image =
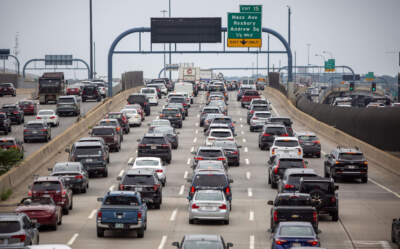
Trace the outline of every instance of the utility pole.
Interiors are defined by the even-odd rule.
[[[89,4],[90,26],[90,78],[93,79],[93,31],[92,24],[93,26],[92,19],[92,0],[89,0]]]
[[[165,51],[166,47],[164,42],[163,47],[164,51],[163,55],[164,65],[164,78],[166,78],[166,69],[165,71],[166,63],[166,56]],[[169,11],[166,10],[160,10],[162,11],[159,11],[163,13],[163,17],[165,17],[165,13]]]
[[[291,46],[291,12],[292,14],[291,9],[291,8],[288,4],[287,6],[288,10],[288,39],[289,49]]]
[[[94,49],[93,54],[93,65],[94,71],[92,73],[93,76],[91,77],[94,78],[96,79],[96,74],[97,76],[96,69],[96,49],[95,42],[93,42],[93,51]]]
[[[18,59],[19,51],[19,32],[17,32],[15,38],[14,53],[15,57],[17,57]],[[15,62],[16,72],[18,71],[17,66],[18,66],[17,63],[18,62]]]

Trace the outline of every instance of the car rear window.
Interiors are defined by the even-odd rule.
[[[28,101],[23,101],[19,102],[19,105],[24,106],[28,106],[33,105],[33,103]]]
[[[339,156],[339,160],[364,160],[364,157],[362,153],[340,153]]]
[[[220,192],[197,192],[195,196],[194,197],[195,200],[215,201],[219,201],[223,200],[223,194]]]
[[[110,128],[96,128],[92,130],[92,135],[96,136],[107,135],[114,135],[114,129]]]
[[[210,135],[210,136],[219,138],[230,137],[231,137],[231,133],[227,131],[212,131]]]
[[[308,198],[299,198],[296,196],[292,196],[294,197],[279,197],[275,202],[275,206],[311,206],[311,200]]]
[[[276,140],[274,144],[275,146],[284,147],[295,147],[299,146],[299,145],[298,141],[288,140],[289,141],[281,140],[277,140],[277,142]]]
[[[79,155],[102,155],[102,148],[99,146],[84,146],[80,147],[76,147],[75,150],[74,154]]]
[[[200,240],[186,240],[184,241],[182,249],[223,249],[221,242],[217,241],[203,240],[198,239]]]
[[[104,200],[104,204],[107,205],[120,205],[135,206],[139,205],[139,202],[137,198],[132,196],[109,196]]]
[[[6,114],[2,114],[4,113],[0,114],[0,119],[6,119],[7,118]]]
[[[59,98],[58,103],[74,103],[74,98]]]
[[[220,113],[220,110],[216,108],[211,108],[213,109],[209,108],[205,108],[207,109],[203,109],[203,113]]]
[[[300,182],[300,178],[305,177],[314,177],[317,175],[313,174],[293,174],[288,177],[288,182],[289,184],[298,186]]]
[[[142,140],[142,144],[164,144],[166,143],[164,138],[162,137],[144,137]]]
[[[223,187],[228,185],[227,179],[225,175],[219,174],[199,174],[194,177],[193,185],[194,184],[195,186],[214,187]]]
[[[9,110],[13,110],[17,108],[16,106],[3,106],[2,109]]]
[[[150,160],[152,159],[147,160],[143,159],[144,160],[137,160],[135,164],[137,166],[157,166],[159,165],[159,161],[155,160]]]
[[[279,159],[279,167],[282,168],[302,168],[304,167],[304,163],[302,159]]]
[[[185,98],[179,98],[173,97],[169,99],[169,102],[172,103],[184,103],[185,102]]]
[[[133,103],[142,103],[146,102],[146,97],[144,96],[136,95],[132,95],[128,97],[128,103],[132,104]]]
[[[0,222],[0,234],[10,233],[14,233],[19,231],[21,227],[20,228],[20,223],[17,221],[9,221],[3,220],[1,221]]]
[[[214,123],[221,124],[228,124],[232,123],[232,120],[228,118],[215,118],[213,121],[213,125]]]
[[[175,109],[163,109],[162,112],[162,114],[178,114],[181,112],[179,110]]]
[[[272,115],[269,113],[255,113],[255,116],[259,118],[268,118]]]
[[[224,167],[222,163],[220,164],[214,164],[206,163],[200,164],[200,162],[196,168],[196,170],[210,169],[211,170],[224,170]]]
[[[154,177],[151,175],[126,175],[123,179],[122,184],[125,185],[154,185]]]
[[[40,182],[35,182],[33,185],[32,190],[35,191],[59,191],[61,188],[60,182],[56,181],[42,181]]]
[[[259,96],[259,93],[256,91],[250,91],[248,90],[244,92],[244,95],[247,96]]]
[[[223,154],[221,150],[212,150],[202,149],[198,152],[198,156],[209,157],[219,157],[223,156]]]
[[[99,126],[114,126],[112,127],[116,126],[119,126],[119,123],[116,121],[100,121],[99,124]]]
[[[39,111],[38,114],[39,115],[54,115],[54,111],[47,111],[41,110],[43,111]]]
[[[15,142],[12,140],[1,140],[0,142],[0,146],[10,146],[15,145]]]
[[[141,92],[146,94],[147,93],[152,93],[152,94],[156,93],[156,90],[154,89],[142,89]]]
[[[252,109],[252,110],[257,111],[263,111],[268,110],[268,106],[254,106]]]
[[[308,193],[316,189],[321,190],[327,193],[329,193],[333,191],[333,190],[330,183],[328,182],[304,182],[302,189],[304,192]]]
[[[279,235],[283,236],[294,237],[305,237],[314,236],[313,229],[312,227],[300,226],[295,226],[291,225],[293,226],[283,226],[280,228]]]
[[[302,141],[316,141],[319,139],[315,136],[301,135],[303,136],[298,136],[298,139]]]
[[[39,123],[30,123],[29,125],[29,122],[26,126],[27,128],[32,129],[43,129],[44,127],[44,125]]]
[[[286,129],[283,127],[270,127],[266,128],[266,133],[273,135],[281,135],[286,133]]]
[[[271,122],[283,123],[286,127],[287,126],[291,125],[291,120],[286,118],[271,118],[270,121]]]

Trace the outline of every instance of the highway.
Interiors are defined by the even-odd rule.
[[[233,243],[235,248],[270,248],[270,233],[268,232],[270,217],[267,201],[275,198],[276,190],[270,188],[266,180],[266,163],[268,159],[268,152],[260,150],[257,145],[258,133],[250,132],[246,120],[247,109],[243,109],[237,101],[235,92],[230,92],[229,109],[228,113],[236,122],[237,143],[241,145],[241,163],[239,167],[230,167],[229,173],[234,181],[232,188],[233,197],[230,224],[226,225],[211,222],[192,225],[188,224],[188,202],[186,198],[189,185],[185,178],[190,177],[193,156],[190,152],[204,143],[203,129],[199,125],[199,112],[205,101],[204,95],[201,91],[189,111],[189,117],[185,120],[179,136],[179,148],[173,151],[172,162],[167,167],[167,184],[163,191],[163,203],[160,210],[148,210],[148,228],[143,239],[136,238],[135,234],[105,232],[105,238],[96,238],[96,211],[100,205],[95,198],[103,196],[108,190],[117,188],[116,177],[128,169],[128,161],[136,156],[137,139],[145,133],[151,120],[156,118],[165,99],[161,100],[158,107],[152,107],[152,113],[141,126],[131,129],[131,134],[125,135],[121,152],[111,154],[108,178],[90,178],[90,187],[87,193],[74,195],[74,208],[69,215],[63,217],[63,224],[55,231],[41,230],[40,235],[40,244],[57,243],[69,244],[73,249],[106,249],[115,247],[122,248],[173,248],[172,242],[181,240],[184,234],[198,233],[221,234],[225,240]],[[322,231],[320,235],[322,247],[331,249],[358,248],[395,248],[390,242],[391,220],[400,215],[400,177],[382,169],[377,165],[369,163],[369,180],[367,184],[361,184],[357,182],[339,182],[339,222],[332,222],[329,216],[321,217],[319,227]],[[274,116],[288,116],[284,106],[278,105],[277,96],[269,93],[268,87],[263,93],[272,103]],[[318,132],[313,131],[319,136],[324,154],[337,147],[337,141],[331,141]],[[322,175],[324,156],[319,159],[307,157],[308,165]],[[26,194],[29,182],[15,191],[12,199],[16,200]],[[307,124],[293,118],[295,131],[309,131]],[[49,166],[56,161],[66,161],[67,153],[62,153],[59,157],[49,162]],[[62,118],[66,119],[58,132],[65,128],[75,118]],[[47,175],[47,166],[41,168],[40,175]],[[94,103],[87,103],[86,108],[93,107]]]

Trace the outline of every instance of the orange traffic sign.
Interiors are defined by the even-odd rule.
[[[262,41],[263,40],[255,38],[257,39],[228,39],[227,46],[230,47],[261,47],[262,45]]]

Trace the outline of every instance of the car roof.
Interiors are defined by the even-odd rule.
[[[143,160],[153,160],[160,161],[162,160],[158,157],[138,157],[134,160],[136,161]]]
[[[135,197],[137,196],[137,192],[133,191],[121,191],[115,190],[117,191],[110,191],[105,195],[108,196],[119,196],[123,195],[128,196],[135,196]]]
[[[189,234],[191,235],[186,235],[184,236],[185,240],[204,240],[217,241],[221,241],[221,239],[220,235],[210,234]]]
[[[219,147],[213,146],[201,146],[197,149],[200,150],[223,150]]]
[[[147,133],[143,136],[146,137],[164,137],[164,135],[160,133]]]
[[[79,142],[80,141],[74,143],[75,147],[84,147],[88,146],[89,147],[96,146],[100,146],[104,145],[100,142],[96,141],[91,141]]]
[[[99,126],[95,126],[91,129],[117,129],[115,127],[111,126],[107,126],[97,125]]]
[[[212,132],[228,132],[232,133],[232,130],[228,128],[220,128],[218,129],[213,129]]]
[[[305,131],[307,132],[296,132],[296,136],[315,136],[317,135],[313,132]]]
[[[277,137],[276,136],[275,141],[279,140],[280,141],[298,141],[298,138],[296,137]]]
[[[315,171],[313,170],[315,169],[307,168],[288,168],[287,170],[286,168],[285,175],[300,174],[313,174],[317,175]]]
[[[27,124],[45,124],[45,122],[41,120],[30,120],[32,121],[28,121]]]
[[[308,198],[310,198],[310,194],[306,193],[292,192],[288,193],[278,193],[277,195],[277,199],[278,197],[289,198],[293,196]]]
[[[35,182],[39,182],[54,181],[60,181],[60,178],[57,176],[41,176],[37,177],[34,181]]]
[[[128,170],[127,170],[125,175],[152,175],[154,174],[154,170],[143,168],[132,168]]]

